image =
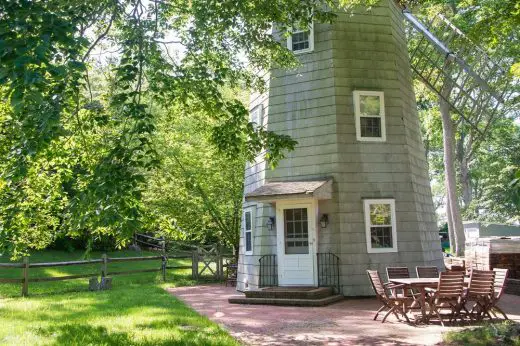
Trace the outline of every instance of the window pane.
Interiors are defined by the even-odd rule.
[[[295,221],[303,219],[302,218],[302,214],[301,209],[294,209],[294,219]]]
[[[360,123],[361,137],[381,137],[381,118],[377,117],[360,117]]]
[[[308,49],[310,44],[309,37],[310,31],[303,31],[301,32],[293,33],[292,36],[292,50],[295,51]]]
[[[252,228],[252,216],[251,212],[245,212],[245,230],[251,230]]]
[[[361,115],[380,116],[381,114],[381,108],[380,110],[381,105],[380,98],[379,96],[365,95],[360,95],[359,97],[360,107],[360,111]]]
[[[371,248],[392,248],[392,227],[371,227]]]
[[[305,254],[309,253],[308,236],[307,208],[296,208],[294,209],[285,209],[284,214],[285,218],[284,222],[285,228],[285,246],[286,254]]]
[[[370,204],[370,221],[371,225],[391,225],[391,208],[390,204]]]
[[[245,235],[246,251],[252,251],[252,232],[246,232]]]
[[[256,124],[257,125],[262,125],[261,122],[261,106],[259,105],[254,108],[251,114],[251,122]]]

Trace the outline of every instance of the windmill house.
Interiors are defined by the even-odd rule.
[[[366,269],[376,269],[383,272],[388,265],[413,267],[426,265],[443,266],[441,249],[415,98],[402,9],[391,0],[383,0],[369,12],[359,12],[353,15],[340,12],[332,24],[314,23],[312,27],[293,32],[286,44],[297,56],[302,65],[295,70],[270,70],[268,93],[251,96],[251,120],[275,132],[289,135],[299,143],[275,169],[270,169],[262,155],[246,165],[243,212],[239,252],[237,291],[256,292],[265,287],[332,286],[339,295],[350,296],[373,295],[366,274]]]

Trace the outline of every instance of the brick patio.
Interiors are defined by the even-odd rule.
[[[373,315],[380,305],[375,299],[348,299],[329,306],[316,308],[228,304],[228,297],[238,294],[234,288],[217,285],[203,285],[190,287],[170,288],[168,291],[202,314],[224,327],[233,336],[248,345],[430,345],[439,343],[442,339],[442,333],[461,327],[442,327],[438,325],[421,326],[415,327],[398,321],[392,316],[383,324],[379,321],[372,321]],[[520,322],[520,296],[504,295],[500,305],[510,318]]]

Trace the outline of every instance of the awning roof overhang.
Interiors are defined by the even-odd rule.
[[[251,192],[245,194],[245,200],[248,202],[254,201],[263,202],[274,202],[278,200],[291,199],[307,199],[312,198],[320,200],[328,199],[332,199],[332,178],[327,179],[306,181],[269,182]]]

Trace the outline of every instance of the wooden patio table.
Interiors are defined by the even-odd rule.
[[[406,289],[416,289],[420,292],[419,300],[421,308],[421,317],[416,321],[417,323],[421,322],[428,323],[428,315],[426,309],[426,288],[438,288],[439,278],[396,278],[388,280],[392,283],[404,285]],[[465,278],[464,281],[466,287],[469,282],[469,278]]]
[[[428,319],[428,315],[426,309],[426,288],[435,288],[438,286],[439,278],[398,278],[389,280],[389,281],[395,284],[405,285],[405,289],[417,289],[420,295],[419,299],[421,310],[421,318],[416,321],[417,323],[422,322],[427,323]]]

